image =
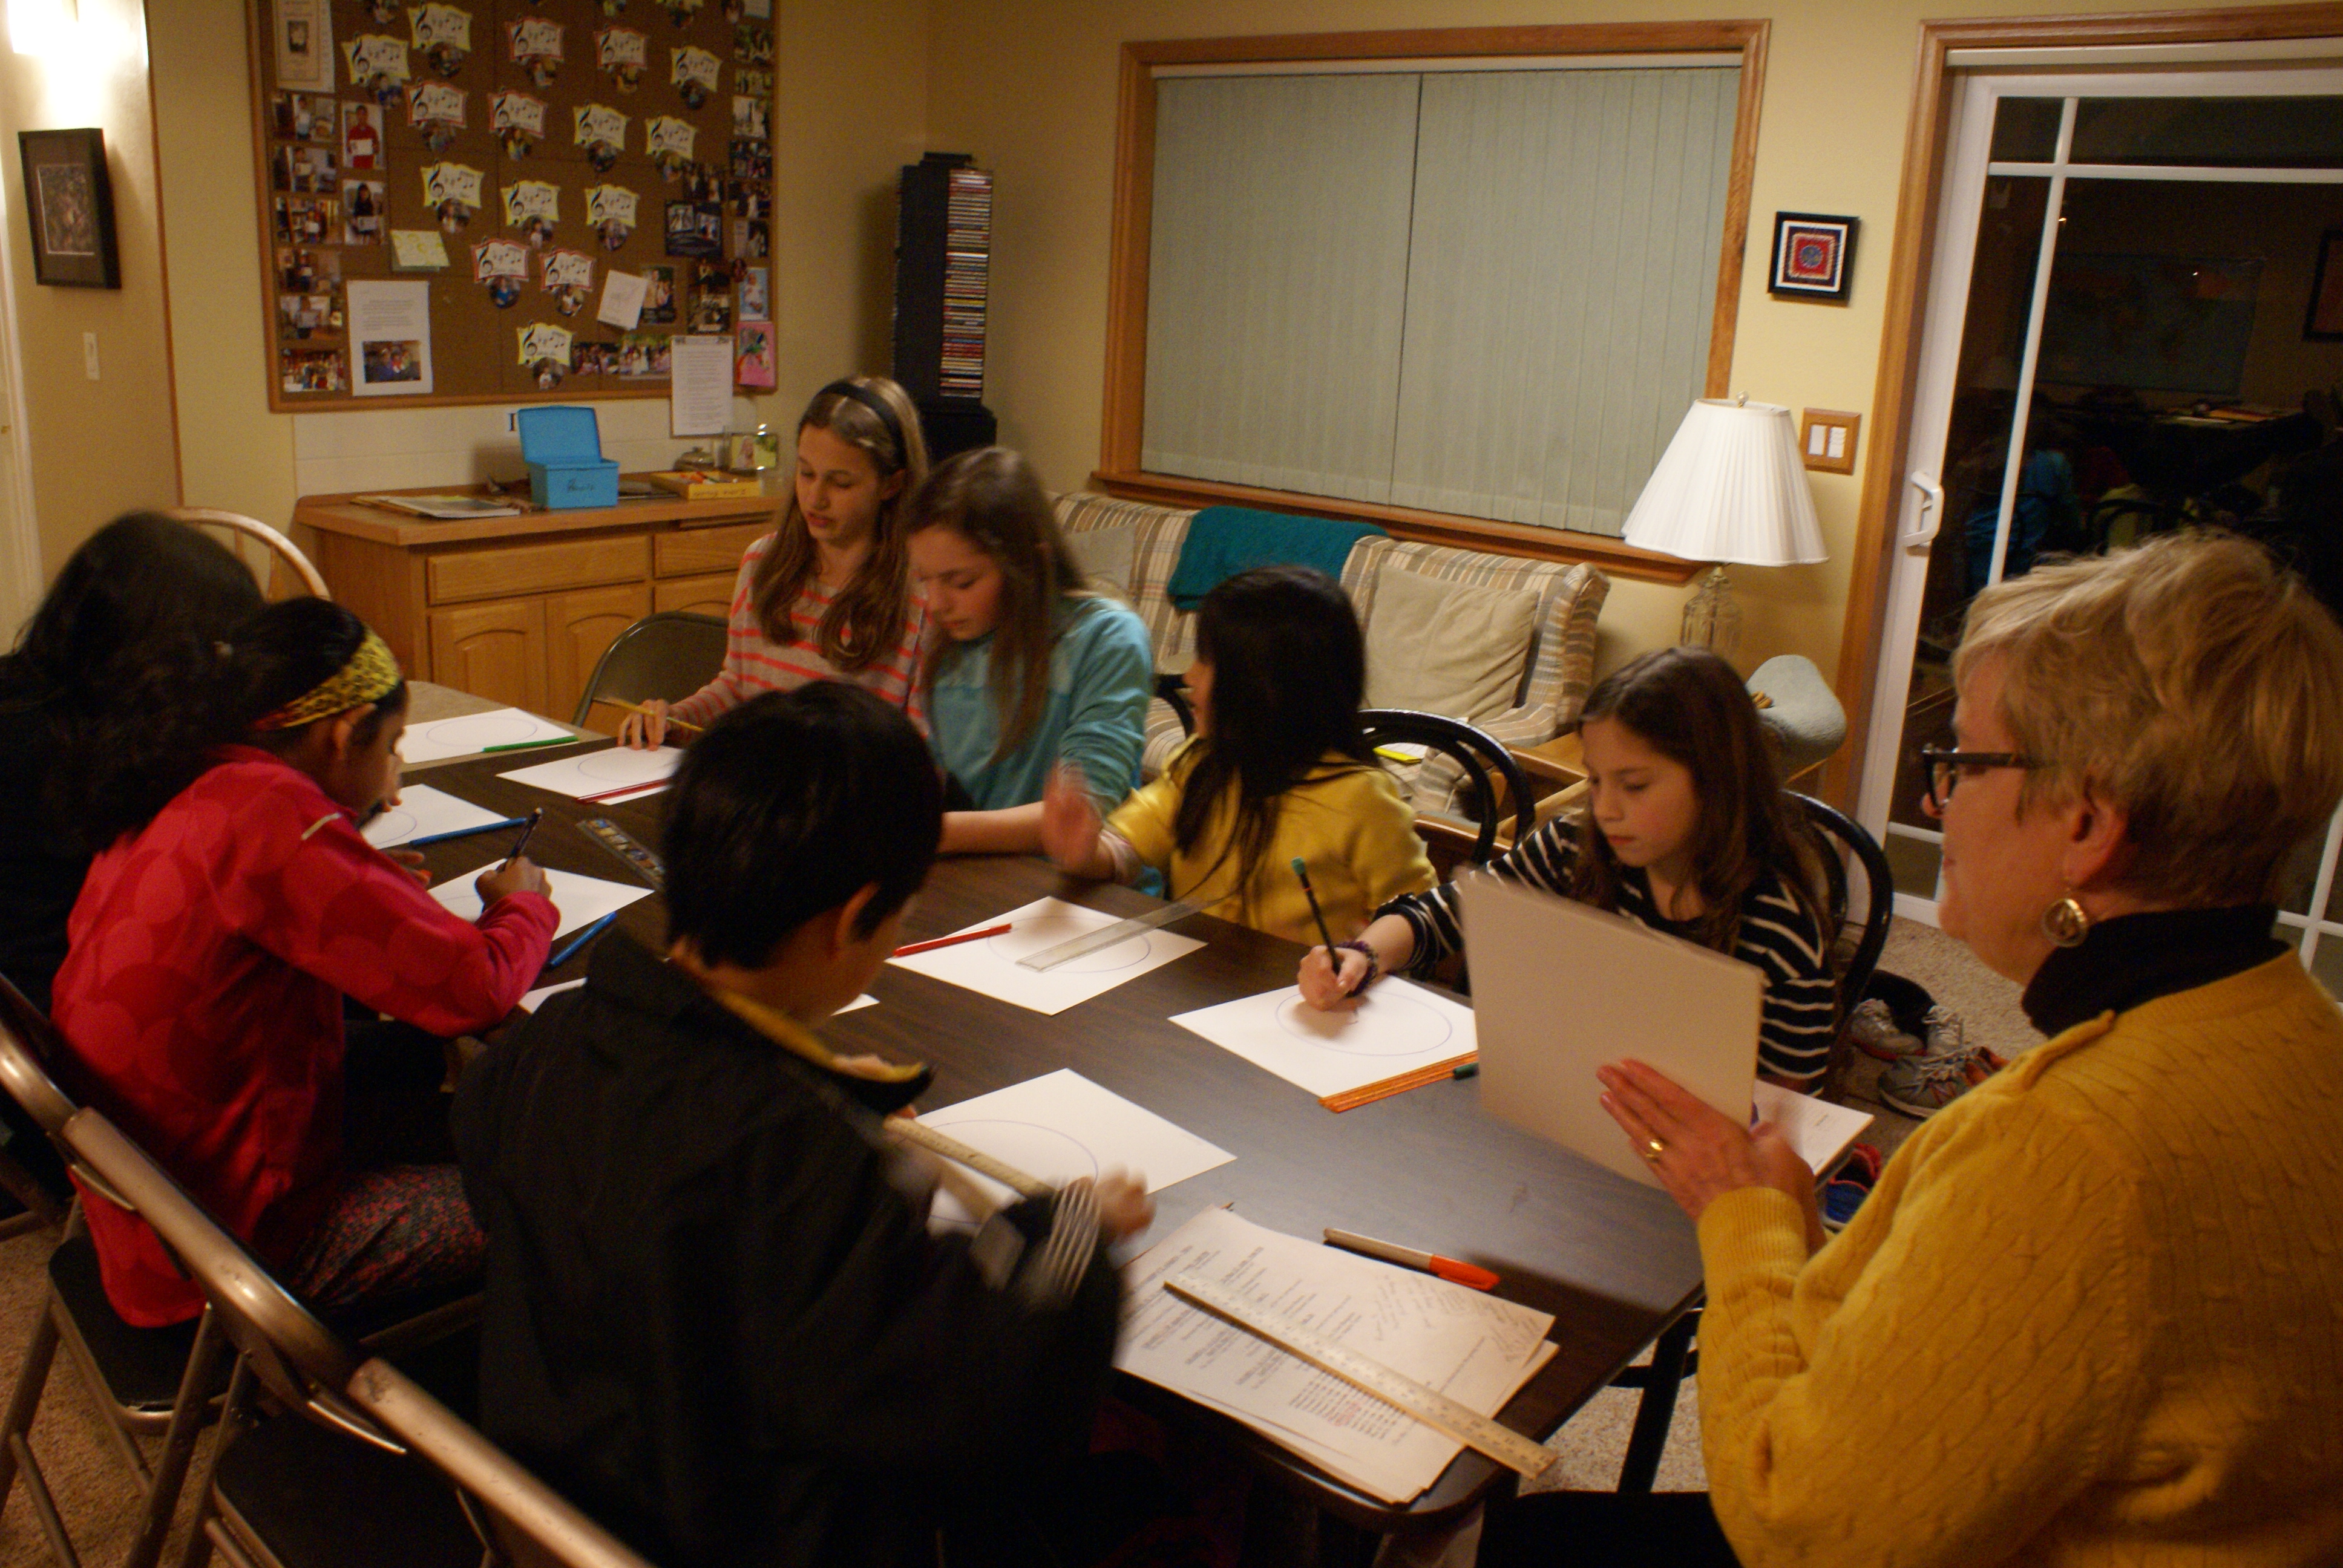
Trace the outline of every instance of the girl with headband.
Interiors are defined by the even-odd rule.
[[[778,530],[755,541],[745,553],[731,602],[727,652],[722,670],[700,690],[671,706],[655,699],[622,724],[620,743],[640,749],[663,744],[670,718],[699,729],[752,695],[826,679],[850,679],[904,709],[925,728],[919,682],[920,650],[928,630],[925,604],[910,591],[903,521],[905,501],[928,471],[927,452],[916,407],[900,386],[883,377],[858,377],[831,382],[814,396],[799,422],[794,486]]]
[[[558,918],[542,870],[518,856],[477,879],[483,912],[476,923],[453,915],[425,890],[420,856],[374,849],[358,825],[397,798],[407,689],[389,649],[346,608],[307,598],[267,606],[232,633],[228,664],[238,701],[205,771],[95,859],[69,922],[70,950],[55,983],[55,1014],[87,1095],[294,1289],[328,1311],[464,1279],[481,1270],[485,1247],[464,1199],[447,1129],[443,1038],[484,1030],[504,1018],[541,971]],[[107,1203],[86,1211],[108,1297],[126,1322],[150,1328],[196,1317],[205,1302],[141,1219]],[[345,1000],[357,1003],[368,1021],[345,1024]]]

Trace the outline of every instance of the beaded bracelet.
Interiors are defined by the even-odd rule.
[[[1348,994],[1353,994],[1370,985],[1379,977],[1382,968],[1379,957],[1372,947],[1363,940],[1354,939],[1336,944],[1338,949],[1357,951],[1365,956],[1369,966],[1366,975]]]

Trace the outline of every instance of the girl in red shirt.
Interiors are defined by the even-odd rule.
[[[232,666],[241,683],[240,738],[216,749],[207,769],[96,857],[69,922],[70,951],[55,982],[55,1020],[72,1049],[79,1088],[297,1290],[325,1309],[437,1285],[479,1271],[484,1251],[449,1157],[438,1038],[486,1028],[505,1016],[541,970],[558,919],[541,871],[522,858],[482,875],[478,924],[454,917],[425,891],[418,855],[387,856],[363,840],[358,824],[397,797],[407,693],[394,658],[356,616],[323,599],[303,598],[266,607],[234,634]],[[127,1322],[153,1327],[196,1316],[203,1301],[138,1218],[93,1196],[85,1204],[108,1296]],[[345,998],[397,1021],[344,1026]]]

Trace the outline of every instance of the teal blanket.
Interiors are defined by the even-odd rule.
[[[1192,518],[1167,590],[1172,604],[1181,610],[1193,610],[1218,583],[1242,571],[1265,565],[1297,565],[1317,568],[1338,580],[1350,550],[1363,537],[1388,537],[1382,527],[1228,507],[1212,507],[1201,509]]]

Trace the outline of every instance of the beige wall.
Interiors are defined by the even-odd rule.
[[[153,129],[147,92],[145,18],[139,0],[80,0],[79,42],[72,53],[54,58],[0,53],[0,146],[9,276],[24,387],[32,494],[45,577],[94,528],[126,509],[175,504],[177,498],[169,379],[165,371],[165,308]],[[15,135],[21,130],[97,126],[106,134],[123,286],[117,291],[35,285]],[[101,379],[91,381],[84,371],[84,334],[97,334]]]
[[[970,151],[998,174],[988,401],[1002,417],[1002,439],[1028,449],[1052,485],[1079,485],[1098,461],[1119,45],[1131,39],[1477,25],[1701,19],[1765,11],[1773,21],[1732,387],[1767,402],[1865,411],[1865,447],[1855,476],[1814,475],[1814,492],[1833,559],[1822,567],[1739,570],[1734,577],[1747,618],[1739,663],[1745,670],[1774,652],[1797,652],[1835,669],[1870,417],[1918,23],[1924,15],[2143,9],[2132,0],[2060,0],[2056,6],[2004,0],[1925,6],[1922,0],[1778,0],[1756,9],[1668,0],[1632,0],[1600,7],[1577,0],[1484,0],[1468,6],[1438,0],[1145,0],[1110,5],[1091,0],[966,0],[937,7],[930,44],[929,127],[935,145]],[[1776,301],[1765,292],[1765,254],[1776,209],[1855,214],[1862,218],[1850,300],[1844,306]],[[1617,582],[1604,616],[1603,663],[1673,640],[1685,589]]]

